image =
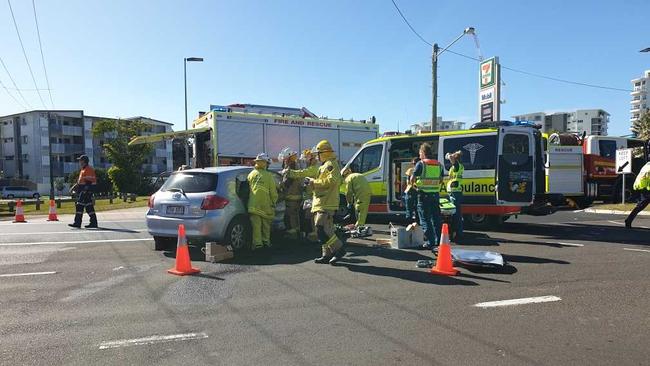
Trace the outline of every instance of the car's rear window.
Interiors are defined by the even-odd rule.
[[[172,174],[161,188],[161,191],[168,191],[176,189],[181,189],[186,193],[194,193],[207,192],[216,190],[218,178],[217,174],[196,172],[180,172]]]

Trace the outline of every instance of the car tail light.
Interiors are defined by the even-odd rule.
[[[222,209],[229,204],[229,200],[220,196],[214,195],[208,195],[203,201],[201,207],[201,209],[205,210],[209,210]]]
[[[154,199],[155,195],[153,194],[149,197],[148,202],[148,206],[149,208],[153,208],[154,206]]]

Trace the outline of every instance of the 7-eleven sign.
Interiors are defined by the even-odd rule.
[[[482,62],[480,65],[480,88],[484,88],[489,87],[495,84],[495,79],[496,71],[495,73],[496,66],[496,62],[495,58],[491,58]]]

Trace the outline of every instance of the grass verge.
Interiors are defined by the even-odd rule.
[[[112,210],[133,208],[138,207],[143,207],[147,206],[148,200],[148,196],[138,196],[135,202],[129,202],[131,201],[124,202],[120,199],[114,199],[112,205],[108,199],[97,199],[96,201],[95,208],[96,212],[100,212]],[[24,205],[25,213],[27,215],[48,215],[49,205],[49,201],[45,201],[41,206],[39,211],[36,210],[35,204],[31,203]],[[57,214],[74,214],[76,210],[74,202],[61,202],[61,208],[57,208]],[[0,205],[0,217],[12,217],[14,213],[10,213],[7,203]]]

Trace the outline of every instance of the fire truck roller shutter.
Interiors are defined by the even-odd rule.
[[[305,149],[311,149],[322,140],[326,140],[330,142],[338,158],[341,159],[339,155],[339,138],[338,140],[339,130],[337,129],[329,129],[317,128],[301,127],[301,145],[300,147],[301,151]]]
[[[275,158],[285,147],[288,147],[297,152],[299,148],[299,139],[300,135],[299,131],[299,127],[295,126],[266,125],[266,151],[268,155]]]
[[[366,142],[376,138],[377,136],[376,131],[355,130],[351,130],[341,129],[340,132],[340,141],[341,151],[337,153],[341,161],[349,162],[353,155],[361,148],[362,144]]]
[[[217,128],[219,154],[223,156],[244,157],[255,157],[259,152],[263,150],[264,142],[264,135],[263,124],[254,123],[223,121],[217,121]]]

